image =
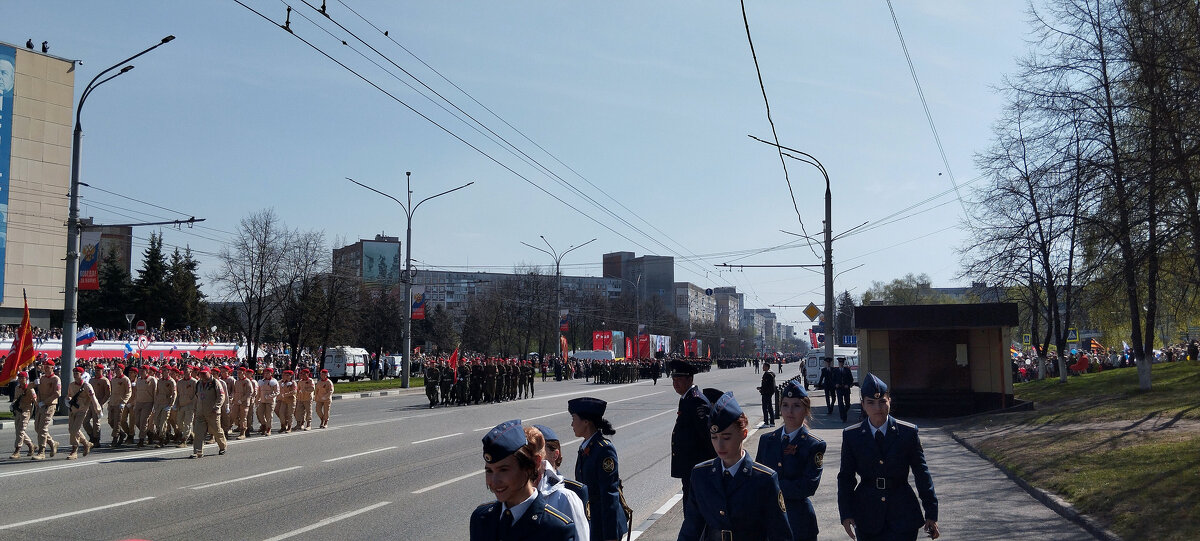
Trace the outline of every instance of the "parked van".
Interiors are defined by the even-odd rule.
[[[825,352],[824,347],[810,350],[805,357],[806,389],[816,385],[820,378],[821,370],[824,366],[824,358]],[[858,348],[854,347],[847,347],[835,346],[833,367],[839,367],[839,359],[846,358],[846,364],[854,375],[854,382],[860,382],[858,373],[859,363]]]
[[[403,357],[398,355],[391,356],[385,356],[383,365],[385,377],[399,377],[402,375]]]
[[[366,376],[369,359],[369,354],[365,349],[346,346],[339,346],[327,349],[323,365],[323,368],[329,370],[329,378],[335,383],[340,379],[348,379],[353,382]]]
[[[607,350],[581,350],[570,353],[569,357],[580,360],[607,361],[617,360],[617,358],[613,351]]]

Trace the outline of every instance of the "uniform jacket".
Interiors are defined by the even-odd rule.
[[[131,382],[128,377],[121,375],[113,378],[110,382],[110,395],[109,406],[120,406],[129,402],[132,397],[132,387]]]
[[[730,531],[734,540],[776,541],[793,539],[786,515],[786,505],[775,471],[746,457],[738,464],[739,470],[732,480],[727,493],[722,486],[723,466],[719,458],[696,464],[691,473],[692,497],[687,500],[684,511],[684,521],[678,537],[679,541],[721,540],[723,531]]]
[[[36,385],[37,396],[46,409],[53,408],[57,403],[62,391],[60,379],[55,375],[40,377]]]
[[[332,396],[334,389],[332,381],[327,379],[323,381],[318,379],[317,386],[315,393],[315,400],[318,402],[329,402],[332,400]]]
[[[194,406],[197,380],[191,377],[186,377],[179,380],[176,385],[177,393],[177,399],[176,404],[181,408],[190,408]]]
[[[888,416],[882,457],[878,450],[868,422],[862,422],[846,427],[843,432],[840,471],[838,475],[838,504],[841,522],[849,518],[854,518],[858,530],[870,535],[881,532],[888,526],[895,531],[914,531],[920,528],[926,520],[938,520],[938,503],[919,439],[917,426]],[[916,495],[908,483],[910,469],[915,479],[916,488],[924,508],[924,518]]]
[[[795,441],[790,442],[787,447],[783,447],[784,427],[763,435],[760,439],[755,461],[774,469],[778,476],[779,484],[787,506],[787,515],[794,537],[797,541],[815,539],[819,531],[813,506],[810,499],[817,489],[821,480],[826,443],[810,433],[807,427],[802,427]]]
[[[96,396],[97,402],[101,405],[105,404],[110,397],[111,392],[109,379],[102,376],[93,378],[88,382],[91,384]]]
[[[168,407],[174,405],[177,392],[177,385],[174,379],[170,377],[163,377],[157,384],[153,402],[156,407]]]
[[[708,422],[711,405],[697,386],[693,386],[681,396],[677,416],[671,438],[671,477],[684,479],[691,475],[691,470],[696,464],[716,457],[716,453],[712,446],[708,429]]]
[[[628,529],[627,519],[620,501],[620,479],[616,451],[611,442],[600,433],[596,433],[590,438],[586,445],[581,447],[576,463],[575,479],[587,487],[589,500],[591,540],[608,540],[620,538]]]
[[[833,389],[836,385],[832,367],[823,367],[821,370],[819,379],[815,386],[818,388],[828,390]]]
[[[577,541],[590,541],[590,526],[585,504],[578,494],[567,486],[567,480],[560,476],[547,461],[543,461],[543,474],[538,484],[538,490],[549,505],[560,511],[574,522]],[[570,481],[575,485],[583,486],[576,482]]]
[[[854,378],[853,373],[848,366],[841,366],[834,368],[834,381],[835,385],[842,386],[843,390],[848,390],[854,383]]]
[[[209,413],[222,404],[225,397],[223,385],[215,379],[210,379],[207,381],[198,381],[196,385],[196,397],[195,404],[197,416]]]
[[[96,398],[94,390],[89,383],[83,382],[77,383],[73,381],[68,387],[68,400],[74,399],[72,404],[70,404],[70,413],[87,412],[91,411],[99,413],[100,405]]]
[[[776,383],[775,374],[769,371],[765,371],[762,375],[761,384],[759,391],[760,395],[765,396],[773,396],[776,391]]]
[[[134,384],[134,400],[135,404],[152,404],[154,401],[156,387],[158,382],[157,378],[150,376],[145,377],[139,377]]]
[[[473,512],[470,521],[470,541],[576,541],[575,526],[567,516],[547,504],[539,492],[533,502],[515,522],[504,537],[499,536],[499,527],[503,506],[497,501],[481,505]]]

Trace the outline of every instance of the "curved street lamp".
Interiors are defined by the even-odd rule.
[[[522,241],[521,244],[539,251],[551,256],[555,262],[556,276],[556,315],[561,313],[561,275],[560,268],[561,260],[569,253],[595,241],[596,237],[579,245],[569,247],[568,249],[560,254],[554,249],[543,235],[539,235],[549,249],[548,250],[526,243]],[[555,351],[561,356],[562,331],[560,326],[556,324],[556,328],[557,338],[555,344]],[[561,361],[566,361],[564,357]]]

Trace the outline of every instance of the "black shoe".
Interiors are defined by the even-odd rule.
[[[226,453],[226,449],[221,449],[218,451],[218,455],[225,455]]]

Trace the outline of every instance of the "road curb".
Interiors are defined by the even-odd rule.
[[[1036,500],[1065,518],[1077,524],[1102,541],[1124,541],[1119,536],[1108,530],[1095,519],[1075,509],[1069,502],[1057,495],[1037,487],[1018,476],[1012,470],[998,462],[948,428],[942,428],[946,433],[959,444],[990,463],[1028,493]]]
[[[345,393],[333,395],[331,400],[343,400],[363,398],[379,397],[383,396],[415,394],[424,394],[423,388],[419,389],[415,388],[404,389],[400,389],[394,389],[377,391]]]

